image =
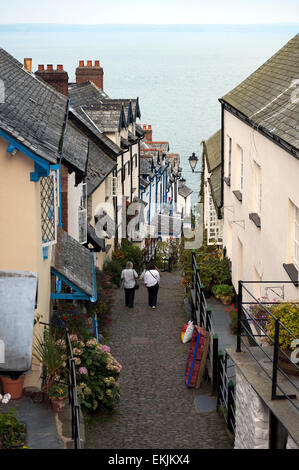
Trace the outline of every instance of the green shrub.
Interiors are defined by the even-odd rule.
[[[112,256],[112,260],[118,261],[120,264],[122,269],[126,268],[126,263],[130,260],[133,264],[133,266],[137,273],[141,272],[143,260],[143,253],[141,249],[127,240],[124,240],[120,246],[113,252]]]
[[[10,408],[8,412],[0,413],[0,449],[1,447],[1,443],[4,449],[16,448],[20,448],[24,445],[26,436],[26,428],[24,423],[22,423],[16,418],[14,409]]]
[[[271,339],[274,341],[275,327],[275,318],[279,320],[296,338],[299,338],[299,305],[291,302],[286,302],[268,307],[268,308],[274,316],[274,318],[269,314],[268,320],[267,331]],[[287,330],[280,326],[279,331],[279,346],[284,350],[292,350],[291,344],[294,339],[287,331]]]
[[[120,395],[119,384],[119,380],[120,372],[122,367],[110,353],[110,349],[107,345],[98,344],[95,338],[82,342],[74,334],[71,339],[76,370],[78,395],[78,399],[80,404],[84,410],[90,412],[102,408],[112,410],[118,404]]]
[[[110,279],[112,283],[119,287],[121,279],[122,265],[120,261],[116,259],[111,259],[113,260],[106,260],[104,263],[103,268],[103,272],[111,277],[110,278]]]
[[[238,312],[236,311],[231,311],[230,315],[231,319],[230,323],[230,327],[232,334],[237,334],[238,326]]]
[[[234,294],[234,290],[233,286],[226,284],[220,284],[213,287],[212,290],[216,298],[219,299],[222,297],[227,297],[225,296],[232,297]]]

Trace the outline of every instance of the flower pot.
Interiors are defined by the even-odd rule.
[[[283,370],[286,374],[290,375],[294,375],[299,377],[299,372],[296,368],[295,364],[292,362],[290,357],[292,353],[292,351],[284,351],[288,358],[287,359],[283,353],[279,351],[278,354],[278,367]]]
[[[223,305],[230,305],[232,301],[232,296],[222,296],[220,299]]]
[[[25,376],[21,376],[17,379],[15,379],[15,380],[1,374],[0,379],[1,381],[4,394],[10,393],[12,400],[21,398]]]
[[[61,399],[51,399],[51,402],[52,408],[54,412],[58,412],[63,411],[66,405],[66,402],[67,398],[65,397]]]

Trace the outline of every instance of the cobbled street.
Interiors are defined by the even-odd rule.
[[[226,431],[224,421],[215,410],[199,414],[194,401],[196,396],[204,393],[210,396],[210,388],[206,383],[199,390],[187,389],[184,377],[189,344],[182,344],[180,340],[181,328],[187,320],[183,302],[183,291],[180,285],[180,277],[172,273],[162,273],[157,309],[153,310],[148,306],[146,289],[140,280],[140,289],[136,291],[134,310],[124,307],[124,292],[120,289],[115,291],[116,300],[112,317],[112,323],[109,328],[111,353],[123,366],[121,373],[121,398],[116,413],[99,413],[86,427],[86,448],[95,449],[228,449],[233,447]]]

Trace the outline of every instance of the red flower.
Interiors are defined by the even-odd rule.
[[[67,321],[67,317],[64,316],[63,319],[65,321]]]
[[[77,320],[77,316],[72,317],[75,319],[73,320]]]
[[[86,318],[83,314],[82,317],[82,319],[85,319]]]

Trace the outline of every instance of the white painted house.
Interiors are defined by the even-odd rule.
[[[208,139],[203,142],[203,155],[204,177],[204,225],[207,232],[207,245],[217,245],[222,246],[223,240],[223,211],[220,210],[221,200],[221,129],[220,129]]]
[[[298,60],[299,35],[298,34],[263,65],[234,89],[225,95],[220,101],[222,106],[223,158],[223,183],[222,206],[224,213],[224,245],[232,262],[232,276],[234,287],[238,289],[238,280],[267,281],[294,281],[284,287],[283,299],[295,300],[299,298],[298,278],[299,268],[299,145],[298,121],[299,107],[296,95],[296,82],[298,88],[299,58]],[[259,296],[264,294],[261,285],[256,284],[254,294]]]

